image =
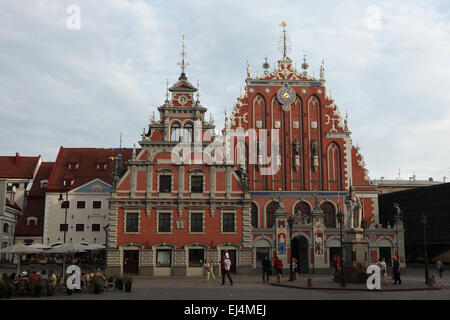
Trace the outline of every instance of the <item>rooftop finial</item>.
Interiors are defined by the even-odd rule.
[[[166,79],[166,102],[169,102],[169,81],[170,80]]]
[[[286,58],[287,56],[288,45],[288,41],[287,37],[286,30],[287,23],[284,21],[282,22],[281,22],[280,26],[283,27],[283,37],[281,41],[280,49],[281,49],[283,54],[283,58]]]
[[[199,99],[200,94],[199,91],[199,80],[197,80],[197,101],[195,102],[199,103],[200,102]]]
[[[177,63],[179,64],[177,65],[181,66],[181,74],[179,80],[187,80],[187,78],[185,74],[185,67],[190,65],[189,64],[188,62],[185,62],[185,43],[184,34],[182,37],[182,51],[181,53],[182,57],[182,61]]]
[[[303,74],[305,76],[307,75],[307,71],[305,71],[309,68],[309,64],[308,66],[306,59],[306,55],[304,55],[304,61],[302,65],[301,66],[304,71]]]
[[[264,73],[267,74],[269,73],[268,68],[269,70],[270,66],[267,60],[268,58],[266,53],[265,57],[265,61],[262,66],[263,66],[264,70],[265,69]]]
[[[320,80],[324,80],[324,60],[322,60],[322,64],[320,68]]]

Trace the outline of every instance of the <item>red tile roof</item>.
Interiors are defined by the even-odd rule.
[[[61,192],[66,190],[63,185],[64,179],[71,178],[75,179],[73,185],[68,188],[71,190],[77,188],[97,178],[107,183],[112,184],[112,179],[111,175],[115,168],[115,162],[112,158],[122,152],[122,166],[123,170],[127,170],[126,161],[130,159],[132,154],[132,149],[114,149],[110,148],[106,149],[92,148],[65,148],[61,147],[47,185],[47,191],[52,192]],[[97,170],[97,164],[101,163],[100,159],[105,160],[107,165],[107,170]],[[68,164],[75,160],[80,164],[77,170],[69,170]]]
[[[25,156],[0,156],[0,178],[32,179],[35,171],[40,160],[41,156],[33,157]]]
[[[15,236],[26,236],[37,237],[43,235],[43,230],[45,211],[45,189],[41,188],[40,180],[48,180],[49,177],[53,168],[54,162],[43,162],[40,167],[33,184],[28,195],[26,207],[16,226]],[[27,217],[34,217],[38,218],[37,225],[27,225]]]

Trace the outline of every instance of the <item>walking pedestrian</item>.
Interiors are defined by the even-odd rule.
[[[398,283],[399,284],[403,283],[402,282],[400,276],[400,264],[396,256],[394,256],[393,259],[394,260],[393,267],[394,281],[394,285]]]
[[[204,268],[206,271],[206,282],[208,282],[211,275],[215,280],[215,277],[212,271],[213,266],[212,261],[211,259],[209,262],[206,260],[205,259]]]
[[[383,285],[384,284],[386,283],[386,266],[385,262],[383,265],[383,259],[381,258],[380,257],[377,263],[378,268],[379,267],[381,275],[381,279]]]
[[[283,265],[282,261],[277,255],[274,260],[274,265],[275,271],[277,275],[277,282],[281,282],[282,277],[282,273]]]
[[[444,265],[442,261],[438,260],[436,263],[436,267],[437,267],[439,273],[439,277],[442,278],[443,273],[444,269]]]
[[[269,282],[271,281],[272,271],[272,260],[267,256],[266,255],[263,261],[262,260],[263,274],[263,283],[265,282]]]
[[[298,280],[299,277],[298,262],[296,258],[293,258],[293,269],[295,280]]]
[[[214,273],[213,266],[213,262],[211,258],[210,260],[210,264],[209,262],[210,268],[210,275],[215,281],[216,279]]]
[[[269,261],[268,256],[265,256],[261,263],[262,269],[262,275],[263,283],[265,283],[268,277],[267,273],[268,267],[267,265]]]
[[[228,251],[227,251],[224,256],[223,262],[222,265],[222,285],[225,285],[225,276],[227,276],[229,280],[231,285],[233,285],[233,282],[230,274],[231,262]]]

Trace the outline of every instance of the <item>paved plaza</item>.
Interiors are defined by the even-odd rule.
[[[264,284],[260,276],[249,276],[233,275],[234,286],[230,286],[228,279],[224,286],[219,279],[212,279],[207,283],[201,277],[156,277],[138,276],[134,277],[132,292],[127,293],[110,288],[100,294],[84,293],[78,293],[68,296],[63,292],[51,297],[14,297],[13,300],[25,299],[34,300],[226,300],[230,301],[239,300],[374,300],[450,300],[450,275],[445,273],[443,278],[439,279],[437,272],[433,270],[429,273],[436,276],[436,287],[431,289],[424,284],[423,269],[409,269],[407,274],[402,275],[403,284],[399,286],[394,286],[391,280],[382,288],[392,291],[371,292],[365,289],[365,285],[354,285],[350,284],[344,289],[339,288],[339,284],[334,283],[328,275],[301,275],[299,280],[292,282],[285,276],[280,286],[274,280],[272,284]],[[307,278],[311,278],[313,288],[307,288]],[[9,270],[0,270],[2,272],[12,272]]]

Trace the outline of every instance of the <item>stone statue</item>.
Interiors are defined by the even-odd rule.
[[[300,154],[300,146],[298,142],[296,141],[298,140],[294,140],[293,145],[294,155],[297,156]]]
[[[393,206],[395,211],[394,212],[395,221],[397,222],[399,221],[403,221],[403,213],[398,203],[394,203],[394,205]]]
[[[360,201],[356,194],[356,193],[352,185],[350,185],[349,192],[349,194],[346,199],[347,211],[349,214],[347,218],[347,229],[353,230],[357,230],[361,229],[362,213],[362,206]]]
[[[247,78],[252,78],[252,74],[251,71],[250,66],[247,62]]]
[[[313,156],[317,156],[317,147],[318,149],[317,141],[315,140],[313,141],[312,142],[311,147],[313,155]]]

